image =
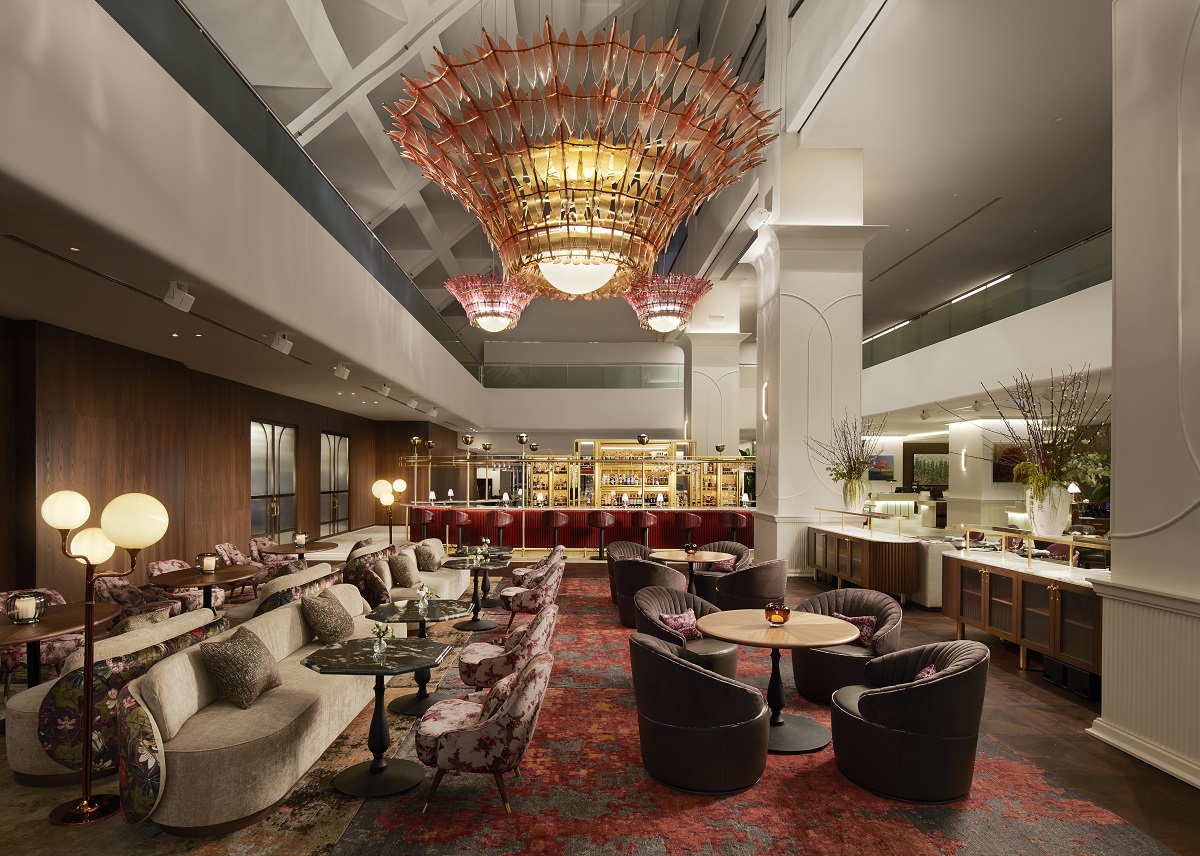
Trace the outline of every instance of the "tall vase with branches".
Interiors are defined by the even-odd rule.
[[[825,466],[826,471],[833,480],[841,484],[844,505],[848,510],[859,511],[866,497],[865,478],[872,463],[883,449],[878,437],[886,427],[887,414],[878,420],[852,415],[847,411],[841,419],[832,421],[830,438],[828,442],[812,437],[807,438],[807,444],[812,452]]]
[[[1001,385],[1003,399],[984,389],[1003,420],[1005,437],[1021,450],[1024,459],[1013,468],[1014,478],[1026,484],[1030,502],[1030,514],[1036,535],[1060,535],[1070,520],[1070,498],[1065,486],[1074,480],[1095,481],[1098,476],[1107,477],[1108,455],[1095,447],[1104,429],[1104,418],[1111,396],[1100,394],[1100,378],[1087,366],[1078,370],[1071,368],[1061,373],[1051,372],[1048,387],[1043,388],[1022,371],[1015,376],[1012,385]]]

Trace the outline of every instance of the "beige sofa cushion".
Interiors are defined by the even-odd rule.
[[[436,599],[456,599],[470,586],[470,571],[465,569],[458,569],[442,567],[431,573],[420,573],[420,579],[433,593]],[[416,587],[393,586],[388,593],[391,600],[399,600],[412,599],[419,596]]]
[[[303,571],[284,575],[273,579],[259,587],[259,596],[254,600],[231,607],[224,612],[224,616],[234,625],[243,623],[253,617],[258,607],[265,599],[282,590],[299,586],[326,576],[333,571],[329,563],[318,563]]]
[[[215,620],[216,616],[212,609],[199,609],[184,613],[141,629],[98,640],[94,644],[94,662],[116,657],[125,656],[152,645],[165,641],[203,626]],[[79,649],[68,656],[62,667],[63,675],[84,665],[84,651]]]

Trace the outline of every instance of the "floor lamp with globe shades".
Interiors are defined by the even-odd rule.
[[[167,529],[170,517],[162,503],[147,494],[131,493],[119,496],[108,503],[101,515],[101,526],[83,529],[70,538],[70,533],[88,520],[92,511],[88,500],[76,491],[65,490],[52,493],[41,505],[42,520],[60,532],[62,553],[86,566],[85,603],[84,696],[80,719],[84,731],[82,749],[82,799],[61,804],[51,811],[49,818],[55,825],[72,826],[88,825],[106,819],[119,811],[119,796],[112,794],[91,794],[94,712],[94,627],[95,579],[128,576],[135,570],[138,552],[161,540]],[[130,559],[129,569],[121,572],[96,572],[96,567],[109,560],[118,546],[126,550]]]
[[[389,482],[385,479],[379,479],[373,483],[371,490],[373,494],[387,511],[388,519],[388,541],[389,545],[393,543],[393,505],[397,495],[406,490],[407,484],[402,478]]]

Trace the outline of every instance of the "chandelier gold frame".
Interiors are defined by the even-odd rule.
[[[565,30],[555,37],[548,19],[544,31],[529,45],[518,37],[513,47],[482,32],[483,44],[455,59],[438,51],[439,63],[423,79],[409,80],[404,98],[389,110],[396,128],[388,134],[401,146],[401,154],[479,218],[508,275],[541,294],[561,296],[536,270],[540,261],[615,262],[618,273],[595,297],[620,295],[649,273],[673,232],[705,201],[764,161],[763,149],[777,136],[772,130],[777,115],[754,104],[759,85],[739,84],[728,62],[688,57],[676,37],[646,47],[644,36],[631,46],[629,33],[598,31],[590,42],[582,32],[572,41]]]

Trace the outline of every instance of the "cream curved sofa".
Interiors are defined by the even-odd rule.
[[[39,719],[55,721],[49,713],[39,717],[44,706],[51,711],[57,699],[50,696],[61,688],[69,698],[78,699],[83,675],[75,673],[84,665],[84,650],[80,649],[71,654],[63,664],[61,677],[39,684],[11,697],[6,706],[6,755],[15,781],[20,784],[46,787],[79,783],[79,748],[72,740],[43,739]],[[169,650],[192,644],[209,633],[218,632],[228,625],[215,625],[204,633],[196,632],[215,622],[216,617],[212,609],[200,609],[181,614],[141,629],[97,640],[92,661],[97,664],[96,676],[106,687],[122,686],[130,674],[134,677],[146,671]],[[116,748],[100,744],[93,759],[93,770],[97,776],[116,773]],[[110,737],[116,730],[116,715],[97,698],[97,703],[104,712],[98,716],[95,734],[100,741]],[[61,761],[74,762],[74,766],[67,766]]]
[[[239,625],[256,616],[311,594],[318,594],[320,590],[342,582],[341,569],[335,570],[327,563],[318,563],[303,571],[277,576],[259,587],[259,595],[254,600],[230,606],[222,615],[233,625]]]
[[[373,698],[372,676],[318,674],[301,664],[306,655],[322,647],[304,622],[300,602],[291,602],[256,616],[212,641],[222,640],[243,627],[259,636],[277,660],[283,683],[260,697],[245,711],[220,697],[197,645],[165,659],[127,686],[129,700],[119,704],[125,748],[121,758],[121,808],[128,823],[151,819],[171,833],[192,837],[217,834],[250,825],[274,807]],[[341,583],[330,588],[355,619],[355,636],[367,635],[373,623],[363,616],[369,607],[354,586]],[[396,635],[405,636],[405,625],[393,625]]]

